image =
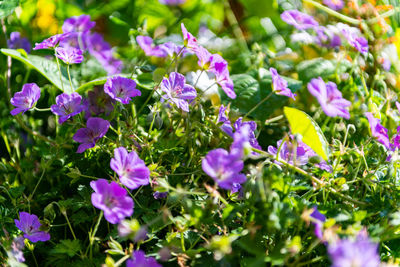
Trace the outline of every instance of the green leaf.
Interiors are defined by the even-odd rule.
[[[4,1],[0,1],[0,19],[2,19],[8,16],[13,13],[14,9],[19,5],[19,0],[2,0]]]
[[[269,95],[272,91],[272,79],[268,70],[263,76],[259,81],[249,74],[232,75],[231,77],[234,83],[234,89],[237,95],[236,99],[230,99],[221,91],[220,95],[223,103],[232,102],[231,107],[238,110],[240,113],[245,114],[251,110],[256,105]],[[287,102],[289,98],[288,97],[272,94],[267,100],[251,113],[249,117],[252,117],[262,121],[267,119],[275,110],[284,106]],[[288,86],[293,92],[301,88],[302,83],[298,81],[289,78],[283,77],[288,82]]]
[[[81,245],[79,240],[70,240],[66,239],[68,240],[61,240],[61,242],[55,246],[55,248],[50,251],[50,253],[55,254],[66,254],[70,257],[72,257],[78,253],[81,248]]]
[[[307,114],[297,109],[288,107],[284,107],[284,113],[289,122],[291,130],[293,134],[300,134],[304,143],[311,147],[311,149],[325,160],[328,160],[330,154],[328,144],[324,135],[322,131],[316,122]]]
[[[57,65],[54,61],[39,56],[33,55],[27,55],[22,53],[18,50],[8,49],[1,49],[1,52],[5,55],[9,56],[20,61],[29,67],[35,69],[40,73],[55,86],[61,90],[63,88],[60,81],[60,77]],[[69,93],[72,92],[69,81],[67,72],[65,67],[61,65],[62,81],[64,87],[64,91]],[[71,74],[72,83],[74,88],[78,87],[77,86],[77,82]]]
[[[351,67],[351,63],[347,60],[343,60],[339,62],[336,60],[329,60],[322,58],[316,58],[309,60],[303,61],[297,65],[296,69],[299,75],[299,78],[304,81],[308,81],[314,78],[320,77],[324,78],[329,76],[333,74],[337,71],[338,75],[344,72]]]

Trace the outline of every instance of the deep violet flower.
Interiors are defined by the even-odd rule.
[[[183,23],[181,23],[181,28],[183,36],[184,44],[184,46],[193,51],[194,52],[196,51],[198,47],[197,40],[190,32],[189,33]]]
[[[118,76],[117,77],[113,77],[108,79],[104,86],[104,91],[113,99],[122,103],[123,104],[128,104],[131,100],[131,98],[138,96],[142,95],[141,94],[140,90],[136,89],[136,82],[131,79]]]
[[[82,15],[78,16],[74,16],[69,18],[65,20],[63,25],[61,30],[65,33],[70,32],[85,32],[90,30],[97,24],[93,21],[91,21],[91,19],[89,15]]]
[[[186,0],[159,0],[160,3],[166,5],[178,5],[182,4],[186,2]]]
[[[330,8],[337,11],[337,10],[341,10],[344,6],[344,4],[343,0],[325,0],[322,2]]]
[[[103,210],[105,219],[112,224],[118,223],[126,217],[130,217],[133,213],[134,203],[132,199],[127,195],[127,191],[115,182],[111,180],[111,183],[104,179],[98,179],[100,180],[90,182],[90,185],[95,192],[91,194],[91,201],[94,207]]]
[[[281,95],[289,97],[295,100],[296,93],[294,95],[288,87],[288,84],[286,80],[285,80],[278,74],[276,69],[271,67],[270,70],[269,68],[271,74],[272,80],[273,90],[277,95]]]
[[[185,83],[185,77],[181,74],[176,72],[172,72],[167,80],[167,78],[163,78],[161,85],[161,90],[165,93],[162,97],[169,102],[176,104],[176,106],[186,112],[189,112],[189,107],[188,100],[192,100],[196,98],[197,93],[194,87]]]
[[[322,229],[323,231],[323,224],[326,220],[326,217],[318,211],[317,207],[315,205],[314,210],[309,216],[313,218],[312,222],[314,226],[314,232],[315,234],[318,239],[322,239],[323,238],[323,234]]]
[[[168,192],[163,192],[155,191],[153,194],[154,199],[159,199],[166,198],[168,196]]]
[[[25,53],[30,53],[31,49],[31,45],[28,39],[24,37],[21,37],[21,36],[20,32],[12,32],[10,35],[9,41],[8,39],[7,42],[7,46],[12,49],[18,49],[20,48],[25,50],[27,52]]]
[[[146,257],[145,253],[143,251],[139,250],[138,250],[134,252],[133,251],[132,258],[127,261],[126,263],[126,267],[163,267],[152,257]]]
[[[48,241],[50,238],[50,234],[46,232],[38,230],[41,226],[41,224],[37,216],[33,214],[32,215],[26,212],[20,212],[19,215],[20,219],[18,220],[14,220],[15,224],[20,231],[24,232],[24,233],[23,237],[28,239],[32,242],[35,243],[39,241]]]
[[[351,102],[347,100],[342,97],[342,93],[338,90],[336,84],[332,82],[325,83],[320,76],[319,78],[315,79],[315,78],[310,81],[307,86],[308,89],[311,94],[316,97],[320,105],[324,112],[327,116],[332,117],[338,116],[346,119],[350,119],[350,114],[348,108],[351,104]]]
[[[16,108],[11,111],[10,113],[14,116],[21,112],[24,113],[28,110],[32,108],[36,103],[40,97],[40,88],[34,83],[27,83],[29,84],[24,84],[21,91],[20,92],[16,92],[11,100],[11,104],[16,107]]]
[[[232,155],[227,151],[221,148],[210,150],[202,162],[202,168],[204,172],[208,175],[223,189],[232,190],[234,184],[243,184],[246,180],[246,176],[240,172],[243,168],[244,164],[242,160],[238,160],[237,155]]]
[[[114,104],[117,102],[109,96],[109,95],[104,92],[103,86],[95,86],[93,90],[88,92],[88,113],[96,115],[96,116],[102,113],[104,113],[108,116],[114,109]]]
[[[55,50],[55,56],[62,60],[64,63],[69,64],[77,64],[82,62],[83,61],[83,57],[82,52],[79,48],[69,47],[57,47]]]
[[[287,23],[293,26],[299,30],[305,30],[313,28],[319,25],[317,21],[311,16],[307,14],[301,12],[297,10],[286,10],[288,11],[284,11],[281,15],[281,19]]]
[[[167,52],[159,46],[155,46],[153,43],[153,39],[151,37],[147,36],[137,36],[136,39],[137,42],[142,49],[148,57],[149,56],[161,57],[165,57],[167,56]]]
[[[61,124],[68,120],[70,118],[78,114],[82,111],[83,111],[85,107],[81,104],[82,98],[78,93],[74,92],[75,93],[69,94],[65,93],[61,94],[56,97],[56,104],[51,106],[51,111],[56,115],[60,116],[58,121],[60,125]]]
[[[392,143],[390,144],[392,149],[392,150],[399,149],[400,149],[400,126],[398,126],[397,129],[397,134],[394,135],[392,139]]]
[[[23,253],[23,249],[25,245],[24,242],[24,237],[20,236],[15,238],[14,238],[11,245],[11,255],[19,262],[25,262],[25,259]]]
[[[149,170],[142,159],[141,160],[135,151],[128,153],[124,147],[119,147],[114,150],[114,158],[111,159],[110,166],[119,176],[121,183],[130,189],[135,189],[143,185],[149,184],[150,171]]]
[[[245,124],[238,130],[233,134],[233,138],[234,140],[230,148],[230,154],[235,157],[239,160],[241,160],[246,156],[252,152],[252,149],[254,142],[252,138],[256,139],[255,138],[251,132],[249,124]],[[255,141],[258,146],[256,147],[261,150],[261,147],[259,146],[257,141]]]
[[[342,239],[334,243],[328,245],[328,253],[332,261],[332,267],[376,267],[380,266],[380,258],[378,252],[378,244],[373,242],[369,239],[366,231],[362,230],[357,236],[355,240],[347,239]]]
[[[81,128],[74,134],[73,139],[75,141],[81,143],[77,149],[77,153],[83,153],[86,149],[93,148],[98,140],[104,136],[108,130],[110,123],[106,120],[99,118],[92,117],[88,119],[86,124],[87,128]]]
[[[35,50],[44,49],[48,49],[55,48],[59,43],[61,41],[68,37],[69,37],[70,33],[61,33],[63,34],[58,34],[50,37],[50,38],[44,40],[40,43],[36,43],[34,48],[32,49]]]
[[[372,113],[368,112],[364,114],[367,118],[368,119],[372,135],[374,137],[378,140],[377,141],[381,143],[388,149],[390,148],[390,145],[388,133],[388,129],[387,129],[381,125],[380,120],[380,119],[375,118]]]

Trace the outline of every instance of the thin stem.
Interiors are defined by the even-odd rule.
[[[66,210],[65,212],[62,212],[65,218],[70,229],[71,233],[73,236],[74,240],[75,240],[77,239],[71,224],[67,215],[67,214]]]
[[[69,69],[70,64],[67,64],[67,71],[70,85],[71,89],[71,92],[74,92],[75,91],[72,85],[72,82]]]
[[[385,19],[383,18],[389,17],[395,14],[395,13],[400,11],[400,7],[396,7],[392,9],[382,14],[381,14],[375,18],[370,19],[365,22],[369,24],[374,24],[378,22],[379,22],[380,19]]]
[[[131,255],[125,255],[124,257],[117,261],[114,265],[116,267],[120,266],[121,264],[125,262],[125,261],[131,257]]]
[[[43,170],[41,175],[37,183],[36,184],[34,189],[32,193],[30,194],[29,199],[31,200],[37,189],[41,181],[44,176],[44,174],[46,170],[47,166],[43,169]]]
[[[279,116],[269,119],[265,121],[265,125],[267,125],[273,122],[279,121],[280,120],[284,118],[284,115],[279,115]]]
[[[351,24],[357,25],[361,24],[361,20],[358,20],[347,16],[333,10],[319,3],[312,0],[303,0],[304,2],[314,6],[315,7],[326,12],[327,13],[340,19]]]
[[[39,266],[38,264],[35,256],[33,250],[31,250],[32,258],[33,256],[34,262],[36,267],[40,267]]]
[[[33,109],[40,112],[44,112],[51,111],[51,108],[39,109],[41,108],[33,107]]]
[[[64,90],[65,92],[63,83],[62,79],[62,75],[60,66],[59,61],[57,56],[55,55],[57,65],[59,73],[61,86],[62,86],[62,90],[64,93]]]
[[[245,114],[244,119],[248,116],[254,111],[261,105],[271,97],[274,93],[272,90],[270,94],[269,94],[261,101],[248,112]]]
[[[92,258],[92,246],[94,242],[94,238],[99,226],[101,220],[103,216],[103,211],[101,211],[96,224],[94,229],[92,230],[94,231],[90,231],[89,236],[89,241],[90,243],[88,248],[90,251],[90,258]],[[86,250],[86,252],[85,255],[87,252]]]

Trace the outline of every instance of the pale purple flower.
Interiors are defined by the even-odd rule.
[[[233,82],[230,77],[227,63],[221,56],[217,54],[213,54],[212,56],[212,60],[210,70],[215,76],[215,79],[217,83],[221,86],[221,88],[226,94],[229,98],[234,99],[236,98],[236,94],[234,91],[234,86]]]
[[[156,260],[152,257],[146,257],[145,253],[143,251],[139,250],[138,250],[134,252],[133,253],[132,258],[127,261],[126,263],[126,267],[163,267],[159,264],[158,264]]]
[[[172,72],[167,80],[167,78],[163,78],[161,85],[161,90],[165,93],[162,97],[170,103],[174,103],[179,108],[186,112],[189,112],[189,107],[188,100],[192,100],[196,98],[197,94],[196,90],[192,86],[185,83],[185,77],[181,74],[176,72]]]
[[[316,236],[318,239],[322,239],[323,238],[323,234],[322,229],[323,231],[323,225],[326,220],[326,217],[318,211],[317,207],[315,205],[314,207],[314,211],[309,215],[315,220],[312,220],[312,222],[314,226],[314,232]]]
[[[51,106],[51,111],[56,115],[60,116],[58,121],[60,125],[61,124],[68,120],[70,118],[78,114],[83,111],[85,107],[81,104],[82,98],[78,93],[74,92],[75,93],[69,94],[65,93],[61,94],[56,97],[56,104]]]
[[[263,150],[262,149],[257,140],[254,132],[255,132],[257,128],[257,124],[253,121],[243,121],[243,118],[241,117],[237,119],[234,124],[235,133],[241,131],[241,130],[244,126],[248,126],[248,131],[243,132],[242,134],[242,136],[245,132],[247,136],[245,137],[246,141],[250,143],[251,147],[255,148],[259,150]]]
[[[392,143],[390,144],[391,148],[391,150],[400,149],[400,126],[398,126],[397,129],[397,134],[394,135],[392,139]]]
[[[277,95],[281,95],[289,97],[295,100],[296,94],[293,94],[289,88],[288,87],[288,82],[285,80],[278,74],[276,69],[271,67],[270,70],[269,68],[271,74],[272,80],[272,84],[273,90]]]
[[[188,53],[186,48],[183,46],[176,45],[175,43],[171,42],[167,42],[156,46],[163,51],[169,56],[172,58],[174,55],[178,55],[184,56]]]
[[[140,96],[141,94],[140,90],[136,89],[136,82],[131,79],[118,76],[116,76],[108,79],[104,86],[104,91],[113,99],[122,103],[123,104],[127,104],[131,101],[133,97]]]
[[[186,0],[159,0],[160,3],[166,5],[178,5],[182,4],[186,2]]]
[[[208,175],[223,189],[232,190],[235,184],[243,184],[246,180],[246,176],[239,172],[243,170],[244,165],[243,161],[238,159],[236,155],[232,155],[227,151],[221,148],[210,150],[202,162],[202,168],[204,172]]]
[[[167,55],[167,51],[166,53],[165,48],[160,48],[160,46],[156,46],[153,44],[153,40],[151,37],[147,36],[137,36],[136,39],[137,42],[142,49],[148,57],[149,56],[162,57],[166,57]]]
[[[223,105],[221,105],[219,111],[218,117],[217,119],[217,123],[222,123],[222,125],[220,127],[222,131],[223,131],[230,136],[233,137],[233,129],[230,121],[227,115],[226,109],[228,108]]]
[[[32,242],[35,243],[39,241],[48,241],[50,238],[50,234],[46,232],[42,231],[39,230],[41,226],[41,224],[37,216],[33,214],[32,215],[26,212],[20,212],[19,215],[20,220],[14,220],[15,224],[20,231],[24,232],[24,233],[23,237],[28,239]]]
[[[64,63],[69,64],[77,64],[82,62],[83,61],[83,57],[82,52],[79,48],[69,47],[58,47],[56,48],[55,49],[55,56],[62,60]]]
[[[25,259],[23,253],[23,249],[25,245],[24,242],[24,237],[20,236],[15,238],[14,238],[11,245],[11,253],[14,258],[19,262],[25,262]]]
[[[78,129],[76,133],[74,134],[73,139],[75,141],[81,143],[77,149],[77,153],[83,153],[86,149],[93,148],[98,140],[104,136],[110,127],[110,123],[106,120],[99,118],[92,117],[87,120],[86,126],[88,127]]]
[[[74,16],[69,18],[65,20],[63,25],[61,30],[65,33],[70,32],[86,32],[92,29],[96,24],[93,20],[92,22],[91,19],[89,15],[82,15],[78,16]]]
[[[347,239],[341,239],[334,243],[328,245],[328,253],[331,259],[332,263],[331,267],[380,267],[380,258],[378,252],[378,244],[371,242],[366,231],[362,230],[357,236],[355,240]]]
[[[31,49],[31,45],[28,39],[24,37],[21,37],[21,36],[20,32],[13,32],[10,34],[10,38],[7,41],[7,46],[12,49],[18,49],[20,48],[25,50],[27,52],[25,53],[30,53]]]
[[[82,33],[78,32],[69,32],[68,36],[60,41],[59,44],[60,47],[68,48],[72,47],[75,48],[79,48],[83,50],[84,50],[87,48],[85,42],[83,41],[84,39]]]
[[[135,151],[128,153],[124,147],[119,147],[114,150],[114,158],[111,159],[110,166],[119,176],[121,183],[130,189],[135,189],[141,186],[149,184],[150,172],[143,160],[139,158],[139,157]]]
[[[276,158],[279,149],[279,152],[278,159],[287,162],[292,165],[300,166],[305,165],[308,163],[309,156],[307,152],[308,152],[308,148],[304,143],[300,142],[297,143],[296,147],[296,151],[294,151],[295,145],[296,144],[288,143],[287,141],[279,140],[277,143],[277,147],[269,146],[268,149],[268,153],[272,155]],[[281,165],[281,163],[277,161],[275,163]]]
[[[315,78],[310,81],[307,86],[308,89],[311,94],[316,97],[321,107],[327,116],[332,117],[338,116],[346,119],[350,119],[350,114],[348,108],[351,104],[351,102],[347,100],[342,97],[342,93],[338,90],[336,84],[332,82],[325,83],[321,77]]]
[[[69,37],[70,33],[61,33],[63,34],[58,34],[50,37],[50,38],[44,40],[40,43],[36,43],[34,48],[33,49],[33,50],[46,49],[51,49],[56,47],[59,43],[59,42],[68,37]]]
[[[250,154],[255,140],[257,147],[255,148],[260,149],[262,148],[259,146],[257,141],[254,136],[254,133],[251,132],[250,127],[247,123],[246,125],[244,125],[233,134],[233,140],[234,140],[230,148],[230,153],[231,155],[236,157],[238,160],[242,160],[246,155]]]
[[[319,25],[317,21],[311,16],[307,14],[301,12],[297,10],[286,10],[288,11],[284,11],[281,15],[281,19],[287,23],[293,26],[299,30],[304,30],[311,29]]]
[[[40,97],[40,93],[41,91],[37,84],[33,83],[27,83],[29,84],[24,84],[21,91],[14,94],[13,98],[11,98],[11,104],[16,107],[16,108],[11,111],[10,113],[14,116],[21,112],[24,113],[28,110],[32,108],[36,103]]]
[[[198,48],[197,39],[189,32],[187,30],[183,23],[181,23],[181,28],[183,36],[184,44],[184,46],[191,50],[191,51],[195,52]]]
[[[365,37],[361,36],[359,29],[350,26],[346,24],[340,23],[339,22],[336,26],[341,32],[346,39],[349,44],[361,53],[365,55],[368,53],[368,42],[365,38]]]
[[[340,37],[337,33],[338,30],[334,26],[330,25],[326,26],[328,27],[320,26],[315,28],[315,30],[317,34],[316,41],[319,45],[330,48],[340,47],[342,43]]]
[[[106,179],[100,179],[95,181],[91,181],[90,185],[95,192],[91,194],[91,201],[94,207],[103,210],[105,219],[112,224],[117,224],[126,217],[130,217],[133,213],[134,203],[132,199],[127,195],[127,191],[122,187],[112,180],[110,184]]]
[[[322,2],[330,8],[337,11],[337,10],[341,10],[344,6],[344,4],[343,0],[325,0]]]
[[[380,120],[380,119],[375,118],[372,113],[368,112],[364,114],[367,118],[368,119],[372,135],[374,137],[378,140],[377,141],[381,143],[388,149],[390,148],[390,145],[388,133],[388,129],[387,129],[381,125]]]
[[[195,52],[196,55],[198,59],[198,64],[203,70],[207,70],[210,68],[211,64],[213,61],[213,56],[208,50],[201,46],[198,46],[198,47]]]

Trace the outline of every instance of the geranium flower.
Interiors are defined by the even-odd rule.
[[[274,156],[275,158],[277,155],[279,147],[280,149],[278,159],[282,160],[289,163],[289,164],[299,166],[306,165],[308,162],[309,157],[307,153],[307,149],[303,144],[305,143],[299,142],[298,142],[296,147],[296,151],[294,151],[294,145],[285,141],[281,140],[279,140],[276,147],[270,146],[268,148],[268,153]],[[274,162],[280,165],[281,165],[281,163],[277,161],[276,162]]]
[[[16,107],[16,108],[11,111],[10,114],[14,116],[21,112],[24,113],[28,110],[32,108],[36,103],[40,97],[40,93],[41,91],[37,84],[33,83],[27,83],[29,84],[24,84],[21,91],[20,92],[16,92],[13,97],[10,101],[12,105]]]
[[[110,166],[119,176],[121,183],[130,189],[135,189],[143,185],[149,184],[150,171],[149,170],[142,159],[141,160],[135,151],[128,153],[124,147],[119,147],[114,150],[114,158],[111,159]]]
[[[230,121],[226,113],[226,109],[228,108],[223,105],[221,105],[219,111],[218,117],[217,119],[217,123],[222,123],[222,125],[220,127],[222,131],[223,131],[230,136],[233,137],[233,129]]]
[[[321,107],[327,116],[332,117],[338,116],[347,119],[351,118],[349,113],[348,108],[351,104],[351,102],[347,100],[342,97],[342,93],[338,90],[336,84],[332,82],[325,83],[320,76],[319,78],[315,79],[315,78],[310,81],[307,86],[308,89],[311,94],[316,97]]]
[[[65,20],[62,27],[62,31],[65,33],[70,32],[86,32],[92,29],[96,24],[93,20],[92,22],[91,19],[89,15],[81,15],[79,16],[74,16],[69,18]]]
[[[171,42],[168,42],[158,45],[158,49],[160,49],[166,53],[166,54],[172,58],[175,55],[181,54],[179,55],[184,56],[188,53],[185,47],[183,46],[176,45],[175,43]]]
[[[16,227],[23,232],[24,232],[24,238],[28,238],[31,242],[35,243],[39,241],[48,241],[50,238],[50,234],[46,232],[42,231],[39,230],[41,226],[41,224],[37,216],[33,214],[32,215],[26,212],[20,212],[19,215],[20,219],[18,220],[14,220]]]
[[[243,184],[246,180],[246,176],[240,172],[243,168],[244,164],[242,160],[238,160],[237,155],[232,155],[227,151],[221,148],[220,148],[209,151],[208,153],[202,161],[202,168],[204,172],[208,175],[223,189],[232,190],[235,184]]]
[[[322,229],[323,231],[323,225],[326,220],[326,217],[318,211],[317,207],[315,205],[314,210],[310,215],[314,220],[312,220],[312,222],[314,226],[314,233],[318,239],[322,239],[323,238],[323,234]]]
[[[133,199],[127,196],[127,191],[115,182],[108,183],[108,181],[104,179],[99,179],[99,180],[90,182],[90,185],[95,192],[91,194],[91,201],[94,207],[103,210],[105,219],[112,224],[118,223],[126,217],[132,216],[133,212],[134,204]]]
[[[304,30],[311,29],[319,25],[317,21],[311,16],[307,14],[301,12],[297,10],[286,10],[288,11],[284,11],[281,15],[281,19],[287,23],[293,26],[299,30]]]
[[[61,41],[68,37],[69,37],[70,33],[61,33],[63,34],[58,34],[50,37],[50,38],[44,40],[40,43],[36,43],[34,48],[33,49],[33,50],[46,49],[51,49],[56,47],[59,43]]]
[[[122,103],[123,104],[128,104],[131,100],[131,98],[141,95],[141,91],[137,89],[136,88],[136,82],[131,79],[118,76],[117,77],[113,77],[108,79],[104,86],[104,91],[113,99]]]
[[[88,92],[88,113],[93,113],[94,115],[98,115],[102,113],[104,113],[108,116],[114,109],[114,104],[117,102],[109,96],[109,95],[104,92],[103,86],[95,86],[93,90]]]
[[[85,107],[81,103],[82,98],[78,93],[74,92],[75,93],[69,94],[65,93],[61,94],[56,97],[56,104],[51,106],[51,110],[55,115],[59,115],[60,116],[58,122],[61,124],[68,120],[70,118],[78,114],[82,111],[83,111]]]
[[[164,57],[168,56],[167,55],[167,52],[163,49],[158,46],[156,46],[153,44],[153,40],[151,37],[147,36],[138,36],[137,35],[136,40],[139,45],[143,50],[147,56]]]
[[[145,253],[143,251],[139,250],[138,250],[134,252],[133,253],[132,258],[127,261],[126,263],[126,267],[163,267],[159,264],[158,264],[156,260],[152,257],[146,257]]]
[[[380,267],[380,258],[378,252],[378,244],[371,242],[365,230],[362,230],[357,236],[355,240],[346,239],[342,239],[334,243],[328,245],[328,253],[332,261],[332,267]]]
[[[90,117],[85,125],[88,127],[79,129],[78,130],[74,135],[73,138],[74,141],[81,143],[77,149],[77,153],[82,153],[87,149],[94,147],[98,139],[102,138],[106,133],[107,132],[110,125],[108,121],[101,118]]]
[[[185,84],[185,78],[182,74],[175,72],[171,72],[168,80],[166,77],[162,81],[161,86],[161,90],[166,94],[161,97],[169,102],[176,104],[176,106],[186,112],[189,112],[189,107],[188,100],[192,100],[196,98],[197,94],[196,90],[191,85]]]
[[[62,60],[64,63],[69,64],[77,64],[82,62],[83,61],[83,57],[82,52],[80,49],[72,47],[58,47],[56,48],[55,49],[55,56]]]
[[[24,241],[24,237],[20,236],[15,238],[14,238],[11,245],[11,255],[19,262],[25,262],[25,259],[23,253],[23,249],[25,245]]]
[[[263,150],[262,149],[257,140],[254,132],[255,132],[257,128],[257,124],[253,121],[243,121],[243,120],[242,116],[235,121],[234,126],[235,132],[241,131],[241,130],[244,126],[248,126],[248,131],[246,131],[248,134],[248,141],[252,147],[253,147],[259,150]]]
[[[190,32],[189,33],[183,23],[181,23],[181,28],[183,36],[184,44],[184,46],[193,51],[194,53],[198,47],[197,40]]]
[[[215,76],[216,81],[221,87],[221,88],[226,94],[229,98],[234,99],[236,98],[236,94],[234,91],[234,86],[233,82],[230,77],[227,63],[220,55],[216,54],[214,54],[212,60],[210,70]]]
[[[10,34],[10,38],[7,41],[7,46],[12,49],[18,49],[20,48],[25,50],[27,52],[25,53],[30,53],[31,49],[31,45],[28,39],[24,37],[21,37],[21,36],[20,32],[13,32]]]
[[[343,35],[349,44],[350,45],[356,49],[356,50],[365,55],[367,54],[369,49],[368,45],[368,41],[362,36],[358,28],[352,27],[346,24],[342,23],[338,23],[336,26],[340,31]]]
[[[377,141],[381,143],[388,149],[390,148],[390,145],[388,133],[388,129],[387,129],[381,125],[380,120],[380,119],[375,118],[372,113],[368,112],[364,114],[367,118],[368,119],[372,135],[374,137],[378,140]]]
[[[186,0],[159,0],[160,3],[166,5],[178,5],[182,4],[186,2]]]
[[[325,0],[322,2],[330,8],[334,10],[340,10],[344,7],[344,3],[343,0]]]
[[[294,101],[295,99],[296,94],[295,93],[294,95],[288,87],[288,84],[286,80],[285,80],[278,74],[276,69],[271,67],[270,70],[269,68],[271,74],[272,80],[272,84],[273,90],[277,95],[281,95],[289,97],[291,97]]]

